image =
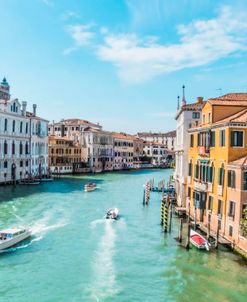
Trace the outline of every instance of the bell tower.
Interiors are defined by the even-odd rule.
[[[5,77],[4,77],[1,83],[0,84],[0,99],[2,99],[6,101],[8,101],[10,98],[10,87]]]

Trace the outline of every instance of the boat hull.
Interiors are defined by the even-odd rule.
[[[207,250],[208,252],[210,248],[210,244],[209,243],[203,236],[196,232],[192,230],[191,229],[190,236],[190,243],[195,247],[198,249],[203,250]]]
[[[14,246],[23,241],[31,236],[31,231],[27,230],[29,231],[24,232],[26,233],[20,234],[20,235],[10,239],[6,240],[0,240],[0,251]]]

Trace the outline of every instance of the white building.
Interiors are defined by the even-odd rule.
[[[113,140],[111,132],[101,130],[95,128],[89,127],[85,128],[82,134],[83,139],[88,150],[87,152],[88,156],[88,160],[89,166],[92,172],[96,172],[109,171],[113,170]]]
[[[147,142],[159,143],[164,145],[166,149],[170,151],[174,151],[174,147],[176,143],[176,130],[164,133],[143,132],[138,133],[137,136],[138,137]]]
[[[25,102],[20,103],[18,99],[10,100],[10,88],[5,78],[4,78],[0,85],[0,183],[13,182],[32,176],[41,176],[48,173],[48,142],[47,129],[48,121],[47,121],[36,116],[36,105],[33,105],[33,112],[31,113],[26,111],[27,103]]]
[[[167,149],[166,149],[164,144],[160,143],[152,142],[148,142],[148,141],[144,143],[144,147],[143,149],[144,155],[151,158],[151,163],[154,167],[158,167],[165,163],[167,158]]]
[[[185,206],[186,200],[186,189],[188,170],[188,160],[189,138],[188,129],[195,125],[200,124],[201,120],[201,111],[205,103],[201,97],[197,97],[197,102],[192,104],[186,104],[185,97],[183,96],[182,104],[180,108],[178,98],[178,108],[175,119],[176,119],[176,134],[175,157],[175,167],[174,176],[177,195],[177,204],[180,206]]]

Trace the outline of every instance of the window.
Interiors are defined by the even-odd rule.
[[[235,171],[229,170],[228,173],[228,187],[233,188],[237,187],[236,186],[236,175]]]
[[[212,211],[213,207],[213,198],[214,197],[210,196],[208,198],[208,210]]]
[[[20,163],[20,167],[23,167],[23,161],[21,159]]]
[[[192,133],[190,136],[190,147],[194,147],[194,136]]]
[[[23,129],[23,122],[21,120],[20,125],[20,133],[22,133]]]
[[[218,169],[218,185],[219,185],[223,186],[224,182],[224,168],[222,167]]]
[[[210,145],[211,147],[215,147],[215,131],[211,131],[210,136]]]
[[[247,190],[247,171],[244,171],[243,174],[243,190]]]
[[[192,176],[192,163],[190,162],[188,166],[188,176]]]
[[[13,120],[12,127],[12,132],[15,132],[15,120]]]
[[[243,131],[231,131],[231,146],[234,147],[243,147]]]
[[[234,218],[235,214],[235,207],[236,203],[232,201],[229,201],[229,209],[228,216]]]
[[[211,113],[208,113],[208,123],[211,123]]]
[[[26,167],[28,167],[28,160],[26,160]]]
[[[199,177],[199,165],[197,164],[195,164],[194,169],[195,170],[194,172],[194,176],[197,180]]]
[[[4,127],[4,131],[7,131],[8,125],[8,121],[9,120],[5,119]]]
[[[28,134],[28,122],[26,122],[26,134]]]
[[[4,168],[7,168],[8,166],[8,162],[6,161],[4,161]]]
[[[29,150],[28,149],[28,143],[26,143],[25,148],[25,154],[27,155]]]
[[[200,112],[193,112],[192,114],[192,118],[195,119],[199,119],[200,117]]]
[[[214,167],[212,166],[207,166],[207,182],[212,183],[213,181],[213,177]]]
[[[242,209],[242,218],[244,218],[244,212],[246,208],[247,210],[247,204],[243,204]]]
[[[218,200],[218,206],[217,211],[217,215],[222,215],[222,200]]]
[[[225,130],[220,130],[220,145],[221,147],[225,146]]]
[[[12,155],[16,154],[15,153],[15,144],[13,140],[12,145]]]
[[[205,115],[203,113],[203,124],[205,124]]]
[[[188,187],[188,197],[191,198],[191,187]]]
[[[7,155],[8,153],[8,144],[6,140],[5,139],[4,146],[4,155]]]
[[[232,237],[233,233],[233,228],[230,224],[229,226],[229,236]]]

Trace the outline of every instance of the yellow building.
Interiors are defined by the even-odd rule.
[[[234,172],[230,170],[228,164],[247,155],[247,93],[236,93],[234,94],[228,94],[218,98],[209,99],[202,110],[202,124],[189,130],[190,136],[190,146],[188,154],[189,170],[187,189],[187,208],[190,208],[191,216],[196,218],[197,222],[200,222],[202,227],[206,227],[210,220],[210,228],[215,233],[219,224],[220,234],[225,236],[227,231],[226,225],[227,209],[227,191],[228,187],[235,188],[235,176]]]

